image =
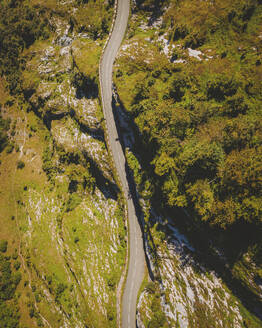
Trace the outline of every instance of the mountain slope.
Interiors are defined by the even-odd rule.
[[[17,3],[7,1],[1,4],[0,30],[5,29],[7,33],[1,33],[1,82],[0,86],[1,120],[1,198],[1,224],[0,239],[3,246],[4,267],[10,267],[11,273],[5,280],[14,280],[14,288],[8,296],[2,294],[7,282],[1,282],[1,323],[14,327],[116,327],[116,289],[124,266],[126,245],[123,205],[119,191],[114,179],[105,143],[102,123],[102,113],[98,97],[98,69],[99,59],[113,14],[112,4],[105,5],[103,1],[76,2],[52,1],[24,1]],[[34,22],[37,17],[40,21],[39,26]],[[30,35],[30,40],[25,39]]]
[[[261,142],[261,3],[257,1],[234,1],[198,2],[186,1],[137,1],[134,6],[128,34],[115,66],[115,84],[122,110],[120,117],[124,115],[133,127],[134,146],[127,140],[129,163],[137,183],[137,189],[143,200],[142,205],[150,234],[157,236],[154,248],[158,261],[163,262],[163,252],[158,250],[169,238],[170,231],[165,228],[166,220],[185,232],[199,253],[197,257],[204,259],[205,267],[216,271],[250,310],[259,316],[261,301]],[[171,283],[171,276],[164,278],[166,274],[162,271],[161,277]],[[246,319],[245,325],[252,325],[251,319]]]

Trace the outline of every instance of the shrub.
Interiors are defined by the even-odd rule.
[[[35,311],[33,307],[31,307],[29,311],[30,318],[33,318],[35,315]]]
[[[116,285],[117,281],[117,279],[115,275],[113,273],[113,276],[112,274],[110,278],[109,276],[108,282],[107,282],[109,287],[113,289]]]
[[[39,327],[43,327],[44,325],[41,318],[39,316],[37,319],[37,326]]]
[[[67,212],[72,211],[81,203],[81,198],[78,194],[74,193],[72,194],[71,194],[67,204]]]
[[[3,254],[4,253],[7,251],[8,242],[5,240],[1,240],[0,243],[0,250]]]
[[[35,293],[35,299],[38,304],[41,300],[41,297],[39,293]]]
[[[17,249],[15,249],[15,251],[12,256],[12,257],[15,261],[18,257]]]
[[[49,274],[46,278],[46,280],[49,286],[50,284],[51,286],[52,280],[52,276],[50,275]]]
[[[32,125],[31,124],[30,129],[32,132],[36,132],[37,131],[37,127],[34,125]]]
[[[42,157],[43,164],[42,167],[45,172],[49,175],[51,172],[53,168],[52,159],[53,153],[52,148],[51,150],[49,146],[47,146],[44,150]]]
[[[145,288],[147,292],[151,293],[149,294],[154,294],[156,290],[155,284],[152,282],[148,282]]]
[[[107,313],[107,317],[109,321],[113,321],[115,317],[115,314],[113,309],[111,308],[109,309],[108,309]]]
[[[7,133],[6,133],[9,128],[10,124],[10,122],[9,120],[5,120],[0,116],[0,151],[1,153],[8,144],[8,140]]]
[[[13,149],[14,149],[14,145],[11,143],[9,143],[6,147],[6,153],[9,153],[7,154],[12,153]]]
[[[25,163],[23,161],[19,160],[17,163],[17,168],[19,169],[23,169],[25,167]]]
[[[63,283],[59,283],[56,288],[55,293],[56,296],[55,299],[57,302],[58,300],[62,295],[67,287],[67,285]]]
[[[15,261],[14,264],[14,268],[17,270],[20,268],[21,264],[19,261]]]

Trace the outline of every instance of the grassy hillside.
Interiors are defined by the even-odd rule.
[[[113,3],[101,1],[3,1],[0,5],[0,99],[1,114],[0,121],[0,191],[1,222],[0,237],[1,266],[0,297],[0,323],[7,327],[116,327],[116,291],[125,260],[125,226],[122,200],[111,170],[110,160],[106,149],[101,121],[102,115],[98,97],[98,67],[99,59],[112,18]]]

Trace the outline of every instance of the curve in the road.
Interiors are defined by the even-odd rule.
[[[118,0],[117,7],[117,13],[115,19],[114,26],[110,38],[104,51],[102,59],[100,63],[100,82],[103,111],[107,130],[108,138],[107,142],[113,158],[127,203],[129,228],[129,260],[128,271],[122,301],[122,320],[121,322],[122,328],[132,328],[136,327],[136,304],[138,292],[144,275],[145,262],[145,258],[143,246],[143,238],[141,230],[135,210],[133,199],[127,195],[130,195],[125,166],[126,162],[119,139],[112,108],[112,79],[113,65],[116,55],[124,36],[128,21],[130,4],[128,0]]]

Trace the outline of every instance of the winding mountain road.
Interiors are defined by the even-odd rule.
[[[133,200],[130,195],[126,174],[125,164],[126,162],[120,142],[112,110],[112,77],[113,65],[116,55],[124,36],[128,21],[129,11],[129,0],[118,0],[117,13],[113,30],[100,64],[100,83],[104,117],[106,122],[108,137],[108,142],[122,186],[127,202],[128,210],[129,232],[129,261],[127,278],[125,284],[122,302],[122,328],[132,328],[136,327],[136,302],[139,289],[144,276],[145,262],[145,258],[143,246],[143,238],[140,226],[136,214]]]

